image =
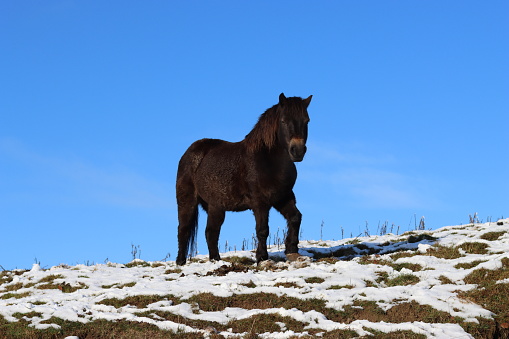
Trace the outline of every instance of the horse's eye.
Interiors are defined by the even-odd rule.
[[[285,125],[288,123],[284,120],[281,120],[281,123]]]

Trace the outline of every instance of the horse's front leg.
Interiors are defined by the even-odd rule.
[[[296,206],[296,201],[292,191],[292,197],[288,200],[281,203],[275,206],[276,210],[278,210],[284,217],[287,221],[287,228],[288,226],[287,236],[285,240],[285,254],[298,253],[299,233],[302,215]]]
[[[212,207],[209,204],[208,209],[208,215],[206,228],[205,232],[209,253],[209,260],[220,260],[219,250],[218,245],[220,230],[225,218],[225,211]]]
[[[256,232],[258,243],[256,254],[257,263],[268,259],[267,244],[267,240],[269,232],[269,227],[268,223],[270,206],[269,208],[265,207],[257,208],[253,210],[256,222]]]

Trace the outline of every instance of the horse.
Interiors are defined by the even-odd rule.
[[[210,261],[220,260],[218,245],[220,230],[225,218],[225,211],[239,211],[252,210],[255,218],[257,242],[256,259],[257,263],[268,259],[267,245],[269,210],[273,207],[286,219],[288,231],[285,241],[285,254],[298,253],[298,238],[302,215],[296,206],[296,200],[293,189],[297,176],[297,171],[294,162],[302,161],[307,150],[306,146],[309,118],[307,110],[312,98],[288,97],[281,93],[277,104],[268,109],[261,115],[253,128],[242,141],[234,142],[208,138],[194,141],[179,160],[176,183],[176,193],[178,209],[178,255],[176,261],[177,265],[185,265],[188,256],[196,252],[196,234],[198,226],[198,205],[208,213],[205,232]]]

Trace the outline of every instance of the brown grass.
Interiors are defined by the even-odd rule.
[[[504,231],[500,231],[498,232],[488,232],[480,236],[480,238],[486,240],[491,241],[495,241],[497,240],[505,234],[508,232]]]
[[[183,302],[193,303],[197,304],[200,310],[208,312],[213,311],[221,311],[228,307],[236,307],[246,309],[258,309],[279,308],[283,308],[287,309],[296,308],[305,312],[312,310],[325,309],[325,300],[311,299],[305,300],[293,297],[285,296],[280,296],[270,293],[260,293],[244,294],[235,294],[230,297],[219,297],[209,293],[202,293],[195,295],[190,298],[185,300],[180,300]]]
[[[129,305],[134,306],[138,308],[144,308],[148,305],[156,302],[166,300],[170,300],[174,303],[178,303],[178,299],[171,295],[166,295],[162,296],[156,295],[139,295],[137,296],[131,296],[123,299],[111,298],[105,299],[97,303],[99,304],[108,305],[113,307],[118,308]]]
[[[457,247],[462,249],[466,252],[472,254],[484,254],[488,253],[487,247],[488,249],[488,244],[480,242],[465,242]]]
[[[450,247],[439,245],[435,245],[428,249],[427,252],[428,255],[438,257],[436,258],[451,259],[455,259],[459,258],[463,256],[456,247]]]
[[[464,283],[478,285],[468,292],[457,292],[459,296],[469,302],[475,303],[495,313],[495,320],[478,318],[479,323],[469,323],[446,312],[439,311],[430,306],[402,300],[393,301],[394,306],[385,311],[374,301],[369,301],[366,294],[361,293],[353,303],[340,309],[327,306],[326,300],[312,298],[304,299],[270,293],[233,294],[229,297],[219,297],[209,293],[202,293],[183,299],[170,295],[145,295],[131,296],[121,299],[105,299],[98,303],[119,308],[129,305],[139,308],[137,316],[158,320],[163,319],[200,330],[212,327],[218,331],[230,331],[234,334],[242,334],[241,338],[258,338],[258,333],[292,331],[296,334],[293,338],[350,338],[359,336],[355,331],[347,330],[326,331],[318,329],[306,328],[309,324],[277,313],[260,313],[244,319],[233,319],[225,324],[210,321],[190,319],[165,311],[148,311],[144,308],[151,304],[165,299],[175,304],[190,303],[195,313],[221,311],[228,307],[252,310],[283,309],[296,309],[303,312],[316,311],[332,321],[345,324],[361,319],[374,322],[400,323],[404,322],[457,323],[476,338],[509,338],[508,330],[503,328],[509,324],[509,310],[507,303],[509,283],[496,283],[509,277],[509,258],[503,258],[499,269],[489,270],[477,267],[484,260],[474,260],[468,263],[456,264],[455,269],[472,269],[471,273],[464,278]],[[156,326],[141,322],[95,320],[85,324],[53,318],[43,322],[60,325],[60,329],[35,330],[26,319],[42,316],[34,311],[26,313],[14,313],[17,322],[8,322],[0,316],[0,338],[62,338],[69,335],[75,335],[81,338],[203,338],[203,333],[192,333],[165,331]],[[381,287],[403,286],[417,284],[420,280],[416,274],[401,274],[389,279],[390,267],[397,272],[406,269],[416,272],[423,270],[422,265],[407,263],[395,263],[396,259],[418,255],[429,255],[448,260],[462,257],[460,250],[470,254],[489,254],[489,245],[481,241],[470,241],[457,246],[434,245],[425,254],[409,251],[402,251],[382,256],[377,254],[384,246],[373,247],[362,243],[336,248],[327,253],[315,252],[316,262],[322,265],[333,264],[342,256],[344,261],[359,256],[357,249],[365,254],[356,261],[361,264],[381,265],[377,280],[365,282],[368,286]],[[88,288],[83,284],[73,287],[61,280],[66,278],[61,275],[49,275],[37,282],[11,284],[14,276],[24,272],[0,272],[0,293],[2,299],[27,297],[31,292],[19,293],[20,289],[30,286],[41,289],[59,289],[66,294],[81,288]],[[223,259],[229,263],[207,273],[210,276],[222,276],[264,269],[249,258],[232,256]],[[425,338],[411,331],[379,332],[373,329],[364,328],[378,338]],[[402,241],[415,242],[435,239],[428,234],[409,234]],[[325,279],[320,277],[305,277],[305,282],[317,288],[324,288]],[[485,241],[496,241],[507,232],[488,232],[479,237]],[[273,286],[293,289],[303,287],[294,282],[279,282]],[[163,274],[182,274],[182,268],[169,266]],[[125,288],[134,287],[134,283],[106,285],[102,288]],[[353,289],[353,285],[332,285],[327,290]],[[130,266],[165,266],[136,261]],[[455,284],[448,278],[440,275],[439,279],[442,284]],[[252,280],[242,285],[249,288],[258,287]],[[222,336],[212,333],[209,338],[222,338]],[[276,269],[275,265],[266,269]],[[35,300],[34,304],[44,304]]]
[[[27,321],[22,319],[16,322],[8,322],[0,316],[0,337],[12,339],[45,339],[64,338],[65,336],[72,335],[82,338],[126,339],[137,338],[163,339],[166,338],[178,338],[191,339],[203,338],[203,334],[199,333],[187,333],[183,332],[177,333],[170,331],[161,330],[157,326],[141,322],[96,320],[85,324],[78,322],[65,321],[58,318],[52,318],[45,322],[59,325],[62,328],[58,329],[51,328],[44,330],[37,330],[32,327],[29,327]]]

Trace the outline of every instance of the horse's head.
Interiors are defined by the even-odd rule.
[[[279,141],[283,146],[287,148],[290,159],[295,162],[299,162],[303,160],[305,154],[307,149],[306,144],[308,133],[308,124],[310,120],[308,115],[307,108],[309,105],[312,98],[312,95],[305,99],[294,97],[286,98],[282,92],[279,97],[278,111],[279,113],[279,132],[278,130]]]

